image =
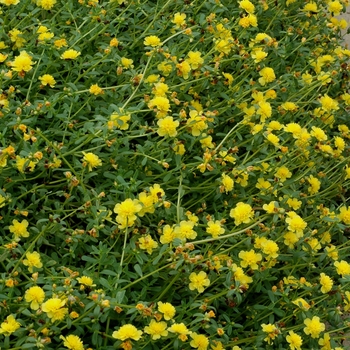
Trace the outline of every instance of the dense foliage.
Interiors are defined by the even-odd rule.
[[[341,31],[348,23],[333,17],[344,11],[348,1],[193,0],[118,0],[114,1],[82,0],[0,0],[0,128],[1,132],[0,177],[0,348],[5,349],[199,349],[323,349],[343,349],[349,323],[350,295],[350,191],[349,50],[342,46]]]

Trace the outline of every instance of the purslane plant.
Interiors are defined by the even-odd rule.
[[[112,1],[0,0],[0,125],[1,129],[0,164],[0,265],[0,347],[6,349],[212,349],[346,349],[349,336],[350,284],[349,236],[350,216],[350,135],[349,50],[342,45],[342,32],[348,25],[336,16],[343,12],[349,1],[248,1],[211,0],[207,1]]]

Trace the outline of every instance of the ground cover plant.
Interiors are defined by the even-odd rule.
[[[335,17],[344,10],[348,1],[318,1],[223,0],[195,1],[0,0],[0,173],[0,348],[5,349],[219,349],[343,349],[349,326],[350,294],[350,205],[350,137],[349,50],[342,46],[341,31],[348,25]]]

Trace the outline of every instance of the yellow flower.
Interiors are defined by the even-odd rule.
[[[84,350],[83,342],[82,341],[78,336],[74,335],[69,335],[66,337],[65,337],[61,335],[60,338],[61,339],[63,340],[63,345],[67,348],[71,350]]]
[[[174,315],[175,315],[176,311],[175,307],[171,304],[167,302],[165,303],[164,303],[160,301],[158,303],[158,311],[162,313],[163,313],[164,319],[167,320],[173,319]]]
[[[166,322],[158,322],[153,319],[152,319],[149,325],[144,328],[144,332],[151,335],[152,340],[156,340],[161,338],[161,336],[165,337],[168,335],[168,331],[166,330],[167,326]]]
[[[298,110],[298,106],[295,103],[291,102],[286,102],[281,105],[281,106],[284,110],[294,112]]]
[[[337,261],[334,264],[335,268],[336,266],[337,273],[343,277],[349,275],[350,275],[350,265],[347,261],[343,260],[339,261],[341,262]]]
[[[275,176],[282,182],[286,181],[286,179],[292,177],[292,174],[286,166],[282,166],[278,168],[276,170]]]
[[[41,7],[46,10],[51,10],[56,3],[56,0],[37,0],[36,2],[39,7]]]
[[[284,244],[288,246],[288,247],[292,249],[294,248],[294,244],[298,242],[299,240],[299,239],[298,235],[293,232],[288,231],[288,232],[283,235],[284,240]]]
[[[192,69],[198,69],[198,67],[204,63],[204,59],[201,56],[201,52],[197,51],[196,52],[192,51],[191,50],[188,54],[188,58],[186,60],[190,65]]]
[[[96,96],[99,95],[103,94],[104,92],[102,88],[97,85],[99,84],[94,84],[90,86],[89,91],[92,94]]]
[[[259,107],[256,112],[259,116],[260,114],[260,121],[263,122],[272,115],[272,110],[271,105],[269,102],[263,101],[261,101],[258,103]]]
[[[220,191],[223,192],[224,190],[227,193],[233,190],[234,184],[234,180],[229,176],[223,173],[222,176],[221,183],[222,187],[222,191],[220,187]]]
[[[328,3],[328,11],[332,13],[334,16],[338,16],[343,10],[343,5],[338,1],[332,1]]]
[[[259,73],[259,74],[261,77],[258,81],[263,87],[267,83],[273,82],[276,78],[275,74],[273,69],[269,67],[264,67]]]
[[[204,335],[195,333],[193,333],[189,336],[191,336],[192,340],[190,343],[191,347],[195,348],[199,350],[207,350],[208,346],[209,346],[209,342],[208,338]]]
[[[187,335],[191,334],[192,332],[189,330],[188,329],[184,323],[174,323],[170,328],[169,326],[168,331],[172,333],[176,333],[179,334],[179,339],[181,339],[183,341],[187,340]]]
[[[191,67],[189,63],[187,61],[183,61],[183,62],[177,64],[176,67],[178,70],[178,74],[184,78],[184,79],[188,79],[190,71],[191,71]]]
[[[66,302],[65,300],[62,300],[58,298],[54,297],[55,298],[51,298],[44,303],[42,305],[42,309],[47,315],[51,320],[52,322],[59,321],[63,320],[63,319],[68,313],[68,308],[63,308]]]
[[[48,74],[44,74],[44,75],[39,77],[39,81],[40,80],[42,85],[45,86],[49,85],[52,89],[55,86],[56,82],[52,75]]]
[[[271,340],[278,336],[279,332],[276,326],[272,324],[261,324],[263,332],[267,333],[268,334],[266,338],[264,340],[271,344]]]
[[[17,5],[18,4],[20,0],[0,0],[0,4],[3,4],[7,6],[13,5]]]
[[[137,341],[140,339],[143,332],[140,330],[136,330],[138,329],[134,326],[130,324],[126,324],[126,325],[121,326],[119,330],[113,332],[112,337],[119,340],[124,341],[128,339],[132,339]]]
[[[149,108],[153,108],[156,107],[158,111],[159,115],[159,117],[164,117],[170,110],[170,104],[169,100],[165,97],[161,96],[157,96],[151,100],[150,101],[148,105]]]
[[[204,149],[208,148],[211,149],[215,147],[212,141],[212,136],[209,135],[209,136],[205,134],[203,134],[204,138],[200,139],[201,147]]]
[[[287,335],[286,340],[289,344],[291,350],[301,350],[301,346],[303,342],[302,337],[293,331],[289,331],[289,335]]]
[[[307,318],[304,322],[304,323],[306,326],[304,329],[305,334],[309,335],[313,338],[318,338],[321,332],[323,332],[325,329],[325,324],[321,322],[320,323],[320,318],[314,315],[312,319]]]
[[[131,115],[129,114],[118,114],[117,112],[113,112],[110,118],[110,122],[108,122],[108,126],[110,129],[114,127],[121,130],[127,130],[129,127],[128,121],[129,122],[131,118]]]
[[[62,38],[63,39],[58,39],[54,41],[54,45],[56,48],[60,48],[68,46],[66,39]]]
[[[258,269],[258,263],[262,260],[262,256],[260,253],[256,253],[253,249],[249,251],[240,251],[238,255],[241,260],[241,261],[240,265],[244,268],[250,266],[251,269],[256,270]]]
[[[308,192],[312,195],[317,193],[319,190],[321,186],[321,181],[316,178],[312,175],[309,175],[311,176],[307,179],[310,185],[309,189],[308,187]]]
[[[257,48],[259,49],[255,49],[251,54],[252,59],[253,58],[255,63],[259,63],[266,58],[268,54],[265,52],[260,48]]]
[[[279,137],[271,133],[267,135],[267,140],[273,144],[274,146],[278,146],[279,145],[279,141],[280,141]]]
[[[0,53],[0,63],[4,62],[7,58],[8,56],[9,55],[5,55]]]
[[[255,9],[255,6],[248,0],[243,0],[239,2],[239,7],[243,9],[248,13],[254,13]]]
[[[124,68],[129,69],[127,68],[131,68],[135,67],[133,65],[133,60],[131,59],[125,58],[127,57],[122,57],[121,60],[121,64]]]
[[[268,260],[277,258],[278,256],[279,247],[278,246],[275,242],[271,240],[268,240],[262,244],[262,249],[263,253],[267,255],[266,259]]]
[[[169,87],[167,84],[160,82],[159,82],[155,84],[153,89],[152,90],[155,96],[166,96],[166,93],[168,93]]]
[[[306,302],[303,298],[298,298],[291,302],[296,305],[303,310],[306,311],[310,309],[310,304]]]
[[[171,22],[175,24],[177,28],[184,25],[186,22],[185,23],[186,15],[187,14],[177,12],[177,13],[174,14],[174,17],[172,21]]]
[[[79,283],[89,287],[95,286],[95,284],[93,284],[93,279],[91,277],[85,276],[81,276],[83,277],[78,277],[77,279]]]
[[[156,36],[152,35],[147,37],[146,37],[143,42],[145,46],[147,46],[156,47],[161,45],[161,40]]]
[[[39,253],[34,251],[34,252],[31,253],[29,252],[26,253],[26,259],[23,260],[23,264],[26,266],[28,266],[28,271],[32,273],[33,273],[33,267],[40,268],[43,266],[42,261],[41,263],[41,258]]]
[[[203,293],[206,286],[207,288],[210,284],[210,281],[207,276],[207,274],[203,271],[201,271],[197,274],[193,272],[190,274],[189,279],[190,280],[189,287],[190,290],[194,290],[197,289],[198,293]]]
[[[28,224],[29,224],[27,220],[22,220],[22,222],[17,221],[19,220],[14,219],[12,222],[12,225],[10,226],[9,227],[10,232],[14,234],[16,239],[20,238],[21,237],[29,237],[29,233],[27,230]]]
[[[312,1],[308,3],[304,6],[303,11],[316,13],[317,11],[318,13],[318,8],[316,3]]]
[[[13,71],[22,72],[22,71],[27,72],[31,70],[34,63],[33,64],[32,57],[29,55],[28,55],[26,51],[21,51],[19,56],[15,57],[14,61],[12,62],[11,63],[12,69]]]
[[[118,214],[116,220],[123,228],[132,226],[137,217],[134,215],[142,210],[142,206],[138,200],[136,199],[131,199],[129,198],[127,199],[121,203],[116,204],[114,208],[114,213]]]
[[[213,221],[211,220],[207,222],[208,227],[206,228],[206,232],[210,234],[214,238],[218,237],[220,235],[224,234],[225,230],[222,226],[220,221],[219,220]]]
[[[163,230],[162,234],[160,238],[160,242],[163,244],[171,243],[176,237],[176,235],[173,228],[169,225],[165,225],[163,228]]]
[[[21,324],[15,320],[14,316],[13,315],[9,315],[4,322],[1,323],[0,328],[0,334],[4,334],[2,335],[8,336],[10,335],[18,329],[20,328]]]
[[[300,216],[295,213],[295,212],[292,211],[287,213],[288,217],[288,218],[285,220],[288,225],[288,229],[293,232],[295,232],[300,238],[303,234],[303,230],[306,228],[307,224]]]
[[[37,286],[32,286],[34,287],[30,287],[25,293],[25,297],[24,295],[26,302],[32,303],[30,305],[30,306],[32,310],[37,310],[42,302],[44,301],[45,297],[45,293],[43,289],[41,287]]]
[[[321,273],[320,276],[321,292],[323,293],[327,293],[331,290],[333,285],[333,281],[330,277],[323,273]]]
[[[153,249],[157,248],[158,245],[156,241],[154,241],[150,235],[145,235],[147,236],[140,237],[138,241],[140,249],[147,250],[148,254],[152,254]]]
[[[166,61],[165,61],[161,62],[161,63],[157,65],[157,69],[161,71],[162,72],[164,76],[168,76],[171,73],[172,69],[172,65]]]
[[[84,156],[83,158],[85,165],[83,163],[83,166],[88,165],[89,171],[92,171],[92,169],[102,165],[102,161],[101,160],[98,156],[91,152],[86,153],[84,152],[83,151]]]
[[[312,131],[309,133],[319,141],[325,141],[327,140],[327,136],[325,132],[320,128],[315,126],[312,126]]]
[[[235,264],[232,265],[232,270],[234,278],[236,282],[239,282],[240,286],[242,286],[248,290],[249,284],[253,282],[253,279],[249,276],[244,273],[243,269]]]
[[[240,203],[237,203],[236,207],[230,210],[230,217],[234,218],[236,227],[242,223],[250,223],[254,215],[254,212],[251,206],[242,202],[238,202]]]
[[[77,58],[81,53],[73,49],[68,49],[70,50],[66,50],[61,56],[62,59],[69,60],[73,60]]]
[[[195,224],[193,221],[188,221],[182,220],[179,225],[176,226],[174,230],[176,237],[181,239],[183,240],[190,239],[194,239],[198,236],[197,235],[196,231],[193,230],[193,228]]]
[[[142,204],[143,206],[141,211],[137,214],[141,217],[142,217],[147,213],[154,213],[155,209],[154,204],[154,200],[152,195],[148,195],[146,192],[142,192],[138,194],[138,199]]]
[[[157,132],[159,136],[163,136],[167,137],[167,136],[171,137],[175,137],[177,134],[176,128],[179,126],[179,121],[175,121],[172,119],[174,118],[169,116],[162,119],[158,120],[157,125],[158,123],[159,128]]]
[[[165,193],[163,189],[161,188],[159,184],[155,184],[149,188],[150,195],[152,196],[154,204],[160,201],[165,195]]]
[[[119,42],[117,38],[112,38],[110,41],[109,46],[113,47],[117,47],[119,44]]]
[[[350,206],[349,208],[345,207],[341,207],[340,209],[340,213],[338,214],[338,218],[342,221],[347,225],[350,225]]]
[[[322,109],[326,111],[326,112],[330,112],[334,110],[338,110],[339,109],[338,104],[339,103],[335,100],[334,100],[326,94],[324,96],[320,98],[320,102],[322,106]]]
[[[190,118],[187,120],[187,124],[191,132],[192,136],[199,136],[202,132],[203,131],[208,128],[208,124],[206,122],[206,117],[199,114],[197,110],[191,110],[189,113]]]

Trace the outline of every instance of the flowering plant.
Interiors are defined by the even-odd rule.
[[[0,116],[1,138],[0,167],[0,265],[0,348],[5,349],[200,349],[345,349],[350,309],[350,195],[349,50],[342,46],[341,30],[348,25],[336,17],[348,4],[348,0],[282,1],[258,0],[159,1],[93,0],[0,0]]]

